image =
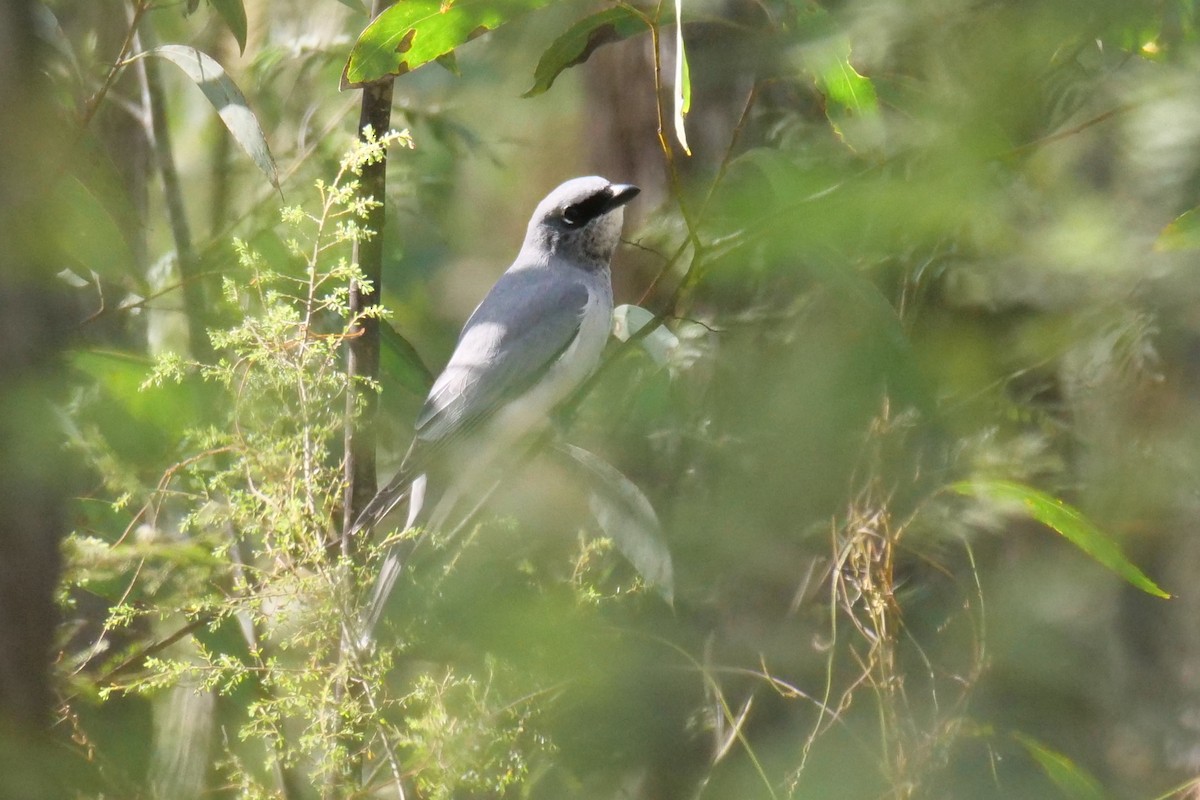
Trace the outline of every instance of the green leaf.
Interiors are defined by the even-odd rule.
[[[405,389],[419,396],[425,396],[433,382],[433,376],[411,344],[384,320],[379,320],[381,340],[380,367],[383,376],[394,380]]]
[[[547,91],[559,75],[567,69],[585,62],[597,48],[605,44],[618,41],[648,30],[644,20],[627,6],[616,6],[581,19],[559,36],[542,55],[535,70],[533,85],[522,97],[532,97]]]
[[[255,115],[250,109],[244,96],[218,63],[209,56],[192,47],[177,45],[163,45],[132,56],[129,60],[150,57],[162,58],[176,65],[197,85],[217,111],[225,125],[239,145],[266,176],[274,187],[278,188],[278,173],[264,134]]]
[[[674,126],[676,137],[685,153],[690,156],[691,151],[687,142],[684,121],[690,109],[691,93],[690,71],[682,35],[682,0],[675,0],[676,20],[676,64],[674,80]]]
[[[555,445],[554,451],[566,457],[565,463],[581,469],[589,484],[589,506],[604,533],[632,565],[649,587],[656,589],[668,603],[673,603],[673,563],[654,510],[641,490],[613,466],[589,451],[566,443]]]
[[[1166,599],[1171,597],[1123,555],[1117,543],[1101,531],[1077,509],[1049,495],[1022,484],[997,480],[984,480],[955,483],[950,488],[955,492],[997,502],[1019,506],[1028,516],[1059,533],[1082,551],[1138,589],[1149,594]]]
[[[801,50],[804,69],[825,99],[825,114],[838,137],[852,147],[875,147],[882,135],[881,121],[878,115],[878,96],[872,80],[857,71],[851,62],[851,39],[836,28],[828,12],[815,6],[805,11],[800,23],[804,37],[810,40]]]
[[[130,278],[140,281],[133,250],[126,235],[128,231],[137,231],[122,218],[128,205],[127,199],[119,189],[108,182],[106,176],[88,170],[89,174],[70,173],[52,184],[50,191],[50,206],[55,214],[34,220],[34,224],[46,229],[35,234],[57,243],[64,259],[87,273],[95,273],[112,282],[124,282]]]
[[[239,44],[239,52],[244,53],[247,39],[247,18],[244,6],[243,0],[209,0],[210,4],[221,17]]]
[[[402,0],[377,16],[360,35],[343,70],[341,88],[359,87],[386,77],[402,75],[453,50],[464,43],[498,27],[523,13],[545,5],[552,0]]]
[[[1012,737],[1023,746],[1063,795],[1071,800],[1104,800],[1107,796],[1098,780],[1066,756],[1045,746],[1032,738],[1015,732]]]
[[[198,424],[207,405],[211,388],[198,380],[187,379],[182,383],[165,382],[159,387],[142,388],[153,367],[153,361],[139,355],[107,350],[79,350],[70,355],[70,365],[101,388],[103,399],[94,410],[92,420],[97,422],[112,446],[125,458],[137,464],[160,463],[165,454],[177,446],[187,429]]]
[[[1175,251],[1200,249],[1200,208],[1194,208],[1179,216],[1164,228],[1154,243],[1154,250],[1159,251]]]

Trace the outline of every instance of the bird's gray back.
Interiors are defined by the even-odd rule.
[[[608,270],[588,271],[554,260],[507,271],[496,283],[467,321],[449,363],[436,381],[415,425],[418,439],[435,442],[458,434],[505,402],[528,390],[575,340],[585,313],[604,313],[606,327],[612,311],[611,286]]]

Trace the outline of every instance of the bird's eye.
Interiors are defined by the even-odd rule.
[[[586,215],[581,207],[577,205],[567,205],[562,212],[562,219],[567,226],[572,228],[581,226],[586,220]]]

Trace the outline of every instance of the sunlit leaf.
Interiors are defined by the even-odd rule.
[[[581,19],[556,39],[543,53],[535,70],[533,86],[524,93],[524,97],[536,96],[548,90],[560,74],[567,69],[585,62],[600,46],[624,39],[649,30],[642,18],[627,6],[616,6]]]
[[[828,12],[812,5],[805,12],[800,25],[810,40],[801,50],[803,67],[825,99],[826,116],[838,137],[853,147],[876,146],[881,135],[881,121],[878,117],[878,96],[873,82],[857,71],[851,62],[851,39],[835,27]]]
[[[545,5],[552,0],[405,0],[390,7],[373,20],[360,35],[343,70],[341,85],[343,89],[361,86],[388,76],[402,75],[451,51],[468,41],[496,28],[522,14]]]
[[[381,349],[380,358],[380,368],[384,377],[393,379],[404,388],[414,394],[421,396],[427,393],[433,381],[433,376],[411,344],[384,320],[380,320]]]
[[[554,449],[568,458],[569,462],[581,468],[588,480],[590,509],[605,534],[638,572],[647,585],[659,591],[669,604],[673,601],[673,563],[654,510],[642,491],[613,466],[589,451],[569,444],[561,444]]]
[[[1072,800],[1104,800],[1107,796],[1098,780],[1084,769],[1063,754],[1047,747],[1026,735],[1014,733],[1013,738],[1023,746],[1039,765],[1043,771],[1061,792],[1063,796]]]
[[[221,17],[239,44],[239,51],[244,53],[247,39],[247,18],[244,6],[243,0],[208,0],[212,6]]]
[[[674,82],[674,126],[676,137],[685,153],[691,156],[691,151],[687,142],[684,121],[690,110],[691,96],[690,70],[688,65],[682,32],[682,0],[675,0],[676,20],[676,58]]]
[[[278,172],[261,126],[242,93],[217,62],[209,56],[192,47],[177,45],[163,45],[133,56],[130,60],[147,57],[162,58],[178,66],[200,89],[218,112],[222,120],[236,141],[274,186],[278,187]]]
[[[1031,518],[1056,531],[1085,553],[1141,591],[1162,598],[1170,598],[1170,594],[1164,591],[1123,555],[1118,545],[1074,507],[1060,500],[1026,485],[996,479],[955,483],[950,488],[955,492],[1018,507]]]
[[[621,341],[627,341],[653,320],[655,315],[638,305],[624,304],[615,308],[613,314],[613,335]],[[664,326],[660,325],[641,338],[640,344],[657,364],[664,366],[669,363],[672,355],[679,347],[679,339]]]
[[[1160,251],[1175,251],[1200,249],[1200,208],[1195,208],[1186,212],[1175,219],[1162,230],[1154,244],[1154,249]]]

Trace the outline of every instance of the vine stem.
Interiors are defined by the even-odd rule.
[[[151,8],[151,4],[145,0],[137,0],[134,4],[125,38],[117,55],[109,69],[102,84],[86,103],[80,117],[80,132],[88,127],[127,62],[127,57],[135,42],[142,17]]]

